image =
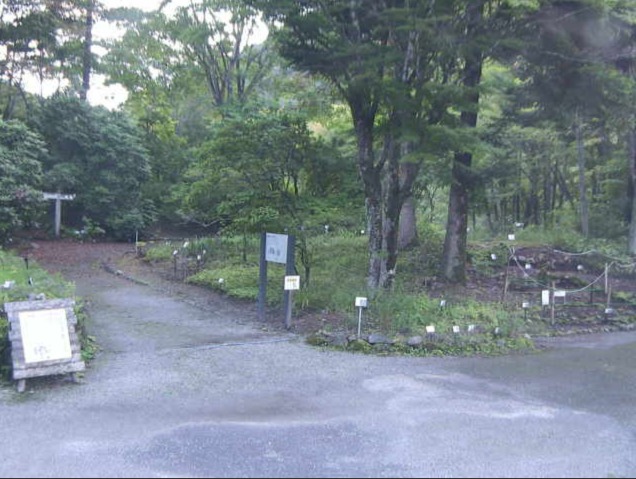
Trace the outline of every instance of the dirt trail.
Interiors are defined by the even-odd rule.
[[[281,312],[272,310],[267,312],[265,322],[258,319],[255,303],[233,300],[205,288],[166,278],[163,269],[154,267],[138,259],[133,244],[125,243],[84,243],[68,240],[60,241],[32,241],[22,248],[22,254],[32,259],[49,271],[62,274],[66,278],[75,282],[78,295],[92,301],[91,291],[100,290],[99,282],[103,280],[103,273],[109,273],[128,282],[129,291],[121,301],[131,307],[144,307],[144,292],[134,287],[135,284],[145,286],[166,297],[175,297],[185,303],[211,312],[220,319],[241,325],[249,324],[256,329],[263,332],[271,331],[284,332],[284,327]],[[133,293],[138,293],[139,299],[132,297]]]

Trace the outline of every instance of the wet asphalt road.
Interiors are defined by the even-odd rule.
[[[63,377],[28,380],[26,393],[18,394],[15,388],[0,388],[0,428],[4,440],[0,450],[0,477],[578,477],[636,477],[636,333],[610,333],[551,341],[548,350],[535,355],[489,358],[433,358],[379,357],[322,351],[308,346],[291,334],[264,331],[250,319],[238,317],[231,307],[195,305],[158,287],[141,285],[96,269],[75,279],[78,293],[89,301],[91,331],[104,349],[88,367],[81,384],[73,384]]]

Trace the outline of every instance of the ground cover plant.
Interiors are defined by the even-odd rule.
[[[574,235],[546,234],[528,227],[511,236],[488,238],[475,235],[469,242],[469,259],[466,284],[451,285],[438,280],[440,232],[428,231],[421,235],[418,245],[401,252],[396,280],[391,290],[368,291],[364,279],[366,268],[366,237],[350,231],[332,232],[302,236],[304,252],[312,260],[296,261],[297,272],[301,279],[301,290],[294,295],[294,328],[304,333],[312,344],[373,353],[430,355],[497,354],[534,349],[533,337],[603,330],[631,329],[636,321],[633,280],[630,257],[620,255],[618,246],[605,242],[589,243]],[[177,279],[209,288],[234,298],[255,302],[258,296],[259,266],[259,236],[237,237],[219,235],[213,238],[197,238],[180,242],[147,243],[143,253],[146,261],[164,265],[167,274]],[[267,305],[276,311],[281,307],[284,265],[268,265]],[[369,305],[361,312],[355,306],[355,297],[368,297]],[[542,305],[545,290],[550,294],[550,305]],[[546,247],[545,238],[555,243]],[[362,335],[358,336],[359,322]]]

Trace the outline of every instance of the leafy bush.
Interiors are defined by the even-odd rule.
[[[23,226],[28,226],[39,218],[44,210],[45,203],[39,190],[42,179],[42,165],[40,160],[44,157],[45,151],[42,139],[21,122],[15,121],[5,122],[0,119],[0,244],[4,244],[15,230]]]

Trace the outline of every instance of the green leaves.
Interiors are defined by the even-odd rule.
[[[79,223],[84,215],[97,223],[111,235],[118,238],[128,238],[145,225],[145,208],[140,189],[150,174],[148,155],[143,145],[141,133],[128,116],[120,112],[111,112],[101,108],[94,108],[77,99],[61,96],[56,96],[44,102],[33,121],[49,145],[50,152],[44,164],[47,175],[45,183],[46,188],[52,191],[62,190],[66,193],[75,193],[78,197],[68,206],[71,222]]]
[[[42,178],[41,160],[45,153],[43,141],[37,134],[28,129],[26,125],[17,121],[4,122],[0,120],[0,243],[4,242],[15,229],[35,221],[43,209],[43,204],[40,189]]]

